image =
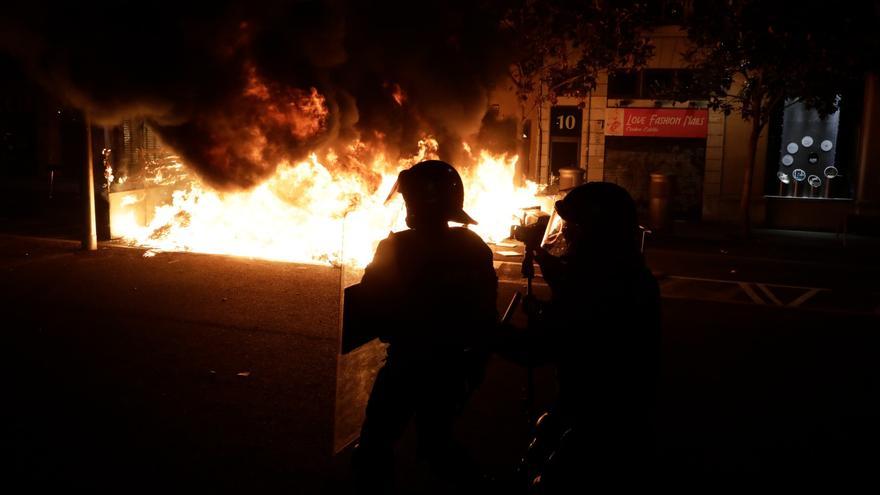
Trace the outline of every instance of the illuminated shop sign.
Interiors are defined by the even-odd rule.
[[[681,138],[706,138],[708,133],[708,111],[704,109],[628,108],[607,108],[605,115],[605,135],[610,136],[670,137]]]

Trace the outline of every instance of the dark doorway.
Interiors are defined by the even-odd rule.
[[[579,148],[579,141],[567,142],[553,141],[551,144],[550,156],[551,164],[551,173],[555,176],[559,176],[559,168],[578,168]]]
[[[551,110],[550,150],[550,167],[551,175],[558,178],[560,168],[579,168],[581,126],[582,122],[582,109],[576,106],[554,106]]]

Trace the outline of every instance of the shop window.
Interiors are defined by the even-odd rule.
[[[674,100],[678,101],[699,100],[707,100],[705,92],[697,84],[698,78],[693,70],[685,69],[646,69],[639,71],[632,71],[622,70],[614,71],[609,74],[608,93],[608,98],[630,99]]]
[[[676,77],[676,70],[663,69],[644,70],[643,83],[643,97],[647,99],[671,99],[675,91]]]
[[[704,100],[708,99],[707,95],[709,91],[705,86],[704,82],[707,78],[698,76],[697,71],[691,70],[677,70],[675,73],[675,89],[676,93],[675,97],[680,100]]]
[[[670,182],[670,214],[673,219],[688,221],[699,221],[702,214],[703,185],[705,170],[706,140],[702,139],[608,136],[606,140],[604,176],[603,180],[615,183],[625,188],[632,196],[640,210],[644,213],[648,210],[650,202],[649,190],[650,176],[653,172],[667,175]]]
[[[797,198],[836,199],[851,197],[851,172],[845,152],[841,153],[839,147],[840,111],[828,116],[823,119],[816,110],[810,109],[800,102],[787,101],[779,123],[779,115],[776,120],[777,136],[771,141],[777,152],[770,156],[776,160],[775,166],[767,167],[776,177],[769,177],[768,195]]]
[[[629,99],[635,99],[640,97],[640,71],[630,71],[620,70],[609,73],[608,92],[608,98]]]
[[[683,23],[688,12],[692,10],[692,1],[674,0],[658,0],[645,3],[649,18],[653,20],[655,25],[679,25]]]

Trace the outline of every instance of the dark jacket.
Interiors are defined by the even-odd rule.
[[[551,262],[544,260],[544,275],[553,292],[542,326],[546,357],[557,365],[560,406],[571,413],[577,420],[612,422],[651,413],[653,398],[660,365],[660,304],[658,283],[640,258],[629,263],[597,263],[581,264],[571,259],[561,272],[555,272]]]
[[[389,359],[418,359],[460,352],[465,349],[484,345],[497,320],[496,298],[497,282],[491,249],[473,232],[465,228],[451,228],[428,233],[411,230],[393,233],[378,245],[373,261],[366,268],[361,284],[373,309],[380,339],[389,344]]]

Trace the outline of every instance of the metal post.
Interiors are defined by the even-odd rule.
[[[525,407],[527,420],[530,426],[534,426],[537,417],[535,409],[534,367],[532,361],[532,356],[529,350],[530,344],[526,349],[527,373]],[[527,279],[526,300],[531,303],[530,299],[533,297],[532,283],[535,275],[534,260],[534,252],[526,245],[522,265],[522,274]],[[531,332],[531,321],[530,318],[527,327],[527,332]]]
[[[539,102],[538,109],[538,123],[537,127],[538,131],[537,156],[537,166],[535,178],[535,182],[542,184],[546,184],[550,181],[544,181],[544,171],[545,165],[542,157],[544,136],[543,121],[543,102]],[[541,90],[543,93],[543,84]]]
[[[85,222],[82,243],[82,249],[92,251],[97,250],[96,221],[93,157],[93,148],[90,117],[85,117],[86,134],[87,158],[84,165],[83,186],[83,207],[85,218]]]
[[[587,99],[587,123],[586,128],[585,159],[583,164],[579,167],[584,170],[585,177],[589,168],[589,159],[591,147],[591,121],[592,99],[592,91],[589,91]],[[583,181],[587,182],[588,178]]]

